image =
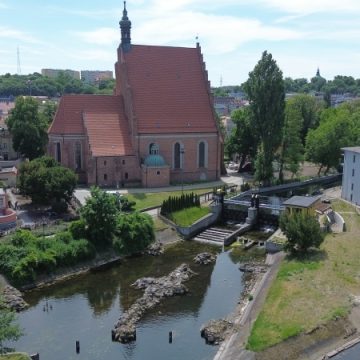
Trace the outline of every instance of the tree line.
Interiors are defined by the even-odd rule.
[[[58,76],[54,78],[44,76],[39,73],[35,73],[27,75],[12,75],[8,73],[0,76],[0,97],[8,97],[27,96],[29,95],[36,96],[59,97],[66,94],[113,94],[115,83],[115,79],[109,79],[101,80],[98,84],[94,85],[89,84],[77,79],[75,79],[65,72],[60,72]]]
[[[304,159],[319,165],[319,175],[323,168],[326,172],[330,169],[339,166],[341,159],[341,148],[347,146],[356,146],[360,140],[360,101],[355,101],[343,104],[337,108],[328,108],[326,102],[306,94],[299,94],[285,101],[285,85],[281,71],[270,54],[265,51],[253,71],[249,73],[249,79],[244,83],[243,88],[249,100],[249,106],[234,111],[232,115],[235,125],[233,131],[226,144],[226,150],[229,156],[240,153],[240,171],[244,163],[250,159],[255,168],[255,177],[262,185],[268,185],[274,181],[274,173],[273,164],[275,159],[278,164],[278,182],[282,183],[284,179],[284,170],[289,171],[294,177],[298,172]]]
[[[320,92],[324,94],[350,94],[354,96],[360,96],[360,79],[356,79],[351,76],[336,75],[332,80],[328,80],[319,75],[313,77],[309,80],[305,78],[298,78],[294,79],[290,77],[287,77],[283,79],[285,93],[312,93]],[[217,87],[212,89],[214,95],[226,97],[231,93],[241,92],[245,91],[244,87],[245,83],[241,84],[243,85]]]

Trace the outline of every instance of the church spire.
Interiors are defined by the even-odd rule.
[[[127,16],[126,1],[124,1],[124,5],[123,16],[120,22],[119,21],[121,32],[121,46],[124,52],[126,52],[130,50],[131,46],[131,31],[130,33],[131,27],[131,22]]]
[[[317,77],[321,77],[320,72],[319,66],[317,69],[316,76]]]

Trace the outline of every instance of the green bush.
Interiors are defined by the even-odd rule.
[[[150,215],[134,212],[136,213],[124,214],[117,217],[117,222],[115,236],[113,242],[113,247],[118,253],[128,255],[136,254],[141,252],[155,240],[154,227],[153,221]]]
[[[54,271],[58,267],[76,264],[80,261],[92,258],[95,254],[95,248],[87,239],[74,239],[70,231],[61,232],[52,237],[37,237],[27,230],[21,230],[16,232],[9,242],[0,244],[0,271],[6,274],[12,280],[18,284],[36,280],[39,274],[41,274]]]
[[[69,229],[69,230],[75,240],[76,239],[86,238],[86,224],[84,220],[83,219],[82,219],[71,222]]]

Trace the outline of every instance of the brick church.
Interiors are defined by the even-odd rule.
[[[72,169],[78,174],[79,182],[93,185],[117,187],[130,186],[156,187],[167,186],[174,183],[217,180],[220,175],[223,152],[223,140],[216,121],[207,73],[199,44],[194,48],[159,46],[135,45],[131,43],[131,23],[124,3],[123,17],[120,22],[121,42],[117,52],[117,61],[115,65],[116,81],[116,88],[113,95],[66,95],[61,98],[57,112],[49,131],[48,153],[63,165]]]

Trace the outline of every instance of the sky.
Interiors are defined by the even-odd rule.
[[[319,66],[322,77],[330,79],[337,75],[346,75],[360,78],[360,0],[131,0],[127,0],[128,15],[132,23],[132,43],[139,44],[194,47],[198,37],[212,86],[229,85],[239,85],[245,81],[265,50],[271,53],[286,77],[311,79]],[[120,41],[119,21],[122,15],[123,0],[0,0],[0,74],[18,73],[17,54],[19,49],[21,74],[40,72],[42,68],[85,70],[113,70],[116,59],[116,50]]]

